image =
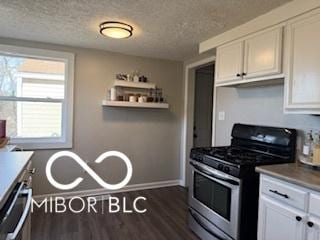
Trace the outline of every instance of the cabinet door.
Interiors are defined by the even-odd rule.
[[[314,111],[304,113],[315,113],[316,115],[315,109],[320,111],[320,44],[319,46],[320,38],[320,12],[306,15],[298,18],[288,23],[287,32],[287,46],[286,51],[288,52],[287,67],[288,66],[286,84],[286,97],[285,101],[287,109],[309,109]]]
[[[304,223],[306,216],[306,214],[299,210],[289,207],[279,202],[269,199],[268,197],[262,196],[259,203],[259,212],[258,235],[258,240],[304,240],[306,224]]]
[[[307,229],[307,240],[320,240],[320,219],[315,217],[310,217],[308,218]],[[309,224],[311,223],[312,225]]]
[[[245,40],[244,70],[244,78],[260,77],[269,75],[280,74],[282,71],[282,33],[282,27],[279,28],[268,30],[264,32],[258,33],[249,38]]]
[[[215,78],[217,83],[235,80],[241,80],[242,78],[243,66],[243,43],[242,41],[240,42],[233,43],[226,45],[217,48],[216,59],[216,68],[215,72],[216,74]]]

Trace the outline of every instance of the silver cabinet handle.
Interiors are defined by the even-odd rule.
[[[28,170],[29,173],[33,175],[34,173],[35,175],[36,169],[37,168],[33,168],[33,169]]]
[[[32,183],[32,176],[30,175],[28,179],[24,180],[24,183],[27,188],[30,188]]]
[[[23,191],[27,196],[27,202],[25,208],[17,225],[16,226],[15,230],[7,235],[6,240],[15,240],[22,229],[29,214],[32,202],[32,189],[27,189]]]

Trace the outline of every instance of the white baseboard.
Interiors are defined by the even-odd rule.
[[[184,181],[183,180],[179,180],[179,186],[186,187],[187,187]]]
[[[171,180],[167,181],[164,181],[147,183],[137,184],[128,185],[121,189],[113,191],[111,190],[107,190],[103,188],[89,190],[77,191],[70,192],[56,193],[40,195],[33,196],[34,201],[39,202],[43,201],[45,198],[56,197],[62,197],[66,199],[69,199],[76,196],[81,197],[97,196],[101,195],[105,195],[115,193],[133,191],[149,189],[150,189],[173,186],[182,186],[181,184],[181,180]]]

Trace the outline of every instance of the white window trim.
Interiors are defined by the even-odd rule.
[[[65,62],[65,82],[66,80],[65,89],[65,93],[64,100],[59,102],[63,102],[62,103],[62,136],[58,138],[14,138],[10,139],[10,144],[13,144],[24,149],[51,149],[72,148],[73,144],[73,105],[74,71],[74,63],[75,55],[72,53],[48,50],[42,49],[22,47],[8,45],[4,45],[0,44],[0,54],[17,55],[17,56],[38,58],[52,60],[56,60]],[[20,100],[24,98],[9,97],[6,99],[14,101],[18,99]],[[37,101],[40,99],[27,98],[23,100],[33,101]],[[53,102],[55,100],[51,99],[47,101]],[[45,103],[46,99],[43,100]],[[57,103],[59,100],[57,98]]]

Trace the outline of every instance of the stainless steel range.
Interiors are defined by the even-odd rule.
[[[259,185],[258,174],[255,173],[255,166],[262,165],[294,162],[296,139],[296,130],[292,129],[268,127],[239,124],[235,124],[232,131],[232,137],[231,146],[223,147],[195,148],[191,150],[191,158],[190,163],[192,171],[192,183],[189,190],[189,226],[201,239],[210,240],[249,240],[257,238],[258,193]]]

